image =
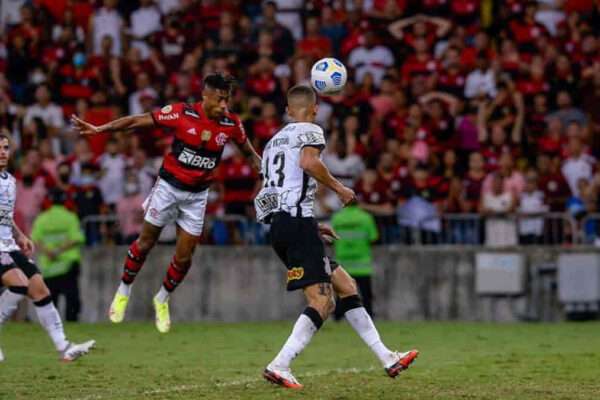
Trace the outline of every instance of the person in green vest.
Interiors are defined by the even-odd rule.
[[[352,205],[341,209],[333,215],[331,223],[333,229],[337,232],[339,239],[334,242],[335,258],[356,281],[363,301],[364,306],[368,313],[373,317],[372,304],[372,285],[371,278],[373,271],[372,253],[371,251],[372,243],[378,239],[378,230],[372,215],[357,205]],[[336,320],[338,316],[336,312]]]
[[[65,296],[66,304],[66,321],[77,321],[81,306],[78,281],[81,258],[80,247],[86,242],[80,227],[80,221],[77,214],[67,209],[64,204],[67,199],[65,192],[55,189],[50,192],[50,198],[52,206],[38,215],[33,224],[31,237],[40,251],[39,264],[43,276],[51,293],[52,299],[55,304],[61,294]]]

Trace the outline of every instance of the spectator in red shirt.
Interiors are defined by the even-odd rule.
[[[297,53],[302,56],[309,56],[315,59],[319,59],[331,54],[331,42],[329,38],[320,33],[319,19],[315,16],[307,18],[305,29],[306,30],[305,37],[297,43]]]
[[[253,196],[255,192],[256,186],[259,182],[257,180],[257,174],[237,148],[233,148],[233,152],[232,156],[221,161],[219,168],[218,178],[222,186],[223,196],[223,200],[225,207],[225,213],[230,214],[248,216],[252,215],[253,205]]]
[[[537,5],[533,2],[528,2],[525,8],[523,17],[515,19],[510,25],[512,35],[516,41],[521,52],[530,53],[535,52],[535,41],[539,36],[548,34],[546,28],[535,20],[535,16],[537,9]]]
[[[477,212],[480,203],[482,192],[483,182],[487,175],[485,168],[485,162],[481,153],[477,152],[473,152],[469,157],[469,168],[465,175],[463,182],[463,186],[465,193],[466,207],[465,212]]]
[[[464,87],[466,80],[466,75],[461,64],[460,55],[460,50],[456,47],[452,46],[447,49],[444,54],[440,70],[436,80],[437,84],[437,89],[443,92],[447,92],[455,96],[461,96],[464,92]]]
[[[394,213],[394,204],[392,198],[390,198],[386,181],[380,178],[375,170],[369,169],[364,171],[361,177],[355,187],[357,198],[361,207],[370,212],[376,215],[388,215]]]
[[[486,106],[485,102],[480,103],[478,114],[478,123],[479,141],[484,147],[482,151],[487,164],[487,170],[494,170],[498,162],[500,156],[505,153],[513,155],[515,151],[514,144],[520,144],[525,112],[522,96],[518,92],[514,91],[510,94],[517,110],[517,114],[512,125],[510,141],[508,140],[505,130],[505,125],[511,121],[511,117],[509,113],[503,112],[506,116],[503,120],[496,120],[491,125],[491,136],[488,132],[488,125],[487,120],[494,111],[505,100],[500,96],[496,97],[490,105]]]
[[[546,154],[538,154],[536,165],[539,175],[538,186],[544,193],[546,201],[550,208],[550,211],[557,212],[564,212],[566,200],[570,197],[571,193],[568,185],[561,171],[561,159],[557,156],[552,157]]]
[[[445,19],[421,14],[399,20],[389,25],[388,30],[397,40],[401,40],[407,45],[414,48],[416,38],[424,38],[429,46],[433,46],[437,39],[445,37],[448,33],[452,26],[451,22]],[[412,28],[410,32],[405,32],[409,26]]]
[[[270,102],[267,102],[263,104],[261,117],[253,122],[252,130],[254,134],[255,140],[254,147],[261,150],[266,144],[275,134],[281,126],[281,121],[279,120],[277,110],[274,104]]]
[[[566,142],[566,138],[563,134],[563,126],[559,118],[555,117],[547,117],[547,131],[537,141],[538,152],[552,156],[557,156],[561,155],[562,150]]]

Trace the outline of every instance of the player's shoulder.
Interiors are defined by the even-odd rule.
[[[229,127],[241,126],[241,120],[239,116],[237,114],[229,112],[226,112],[218,121],[219,125]]]
[[[176,102],[178,103],[174,103],[168,104],[160,108],[158,111],[161,114],[171,114],[176,112],[180,112],[183,110],[185,103],[181,102]]]
[[[1,172],[0,173],[0,184],[14,184],[16,183],[16,179],[13,175],[8,172],[4,171],[3,171]]]
[[[319,125],[308,122],[295,122],[287,125],[285,128],[291,130],[290,135],[294,138],[297,147],[314,146],[323,147],[325,143],[324,131]]]
[[[304,133],[310,132],[318,134],[323,135],[324,133],[323,129],[318,125],[314,123],[308,122],[292,122],[294,123],[290,123],[285,127],[287,128],[289,127],[299,134]]]

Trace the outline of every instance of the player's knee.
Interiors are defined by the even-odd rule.
[[[48,288],[45,284],[40,275],[39,279],[33,279],[29,281],[28,292],[28,296],[35,301],[46,298],[46,297],[50,296],[50,292]]]
[[[332,313],[335,308],[335,302],[333,296],[320,296],[311,298],[309,302],[309,306],[317,310],[323,320],[326,320],[331,313]]]

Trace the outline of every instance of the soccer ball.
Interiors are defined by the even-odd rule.
[[[322,95],[330,95],[341,91],[346,83],[347,79],[347,70],[343,63],[334,58],[323,58],[315,63],[312,67],[311,72],[311,84],[318,93]]]

